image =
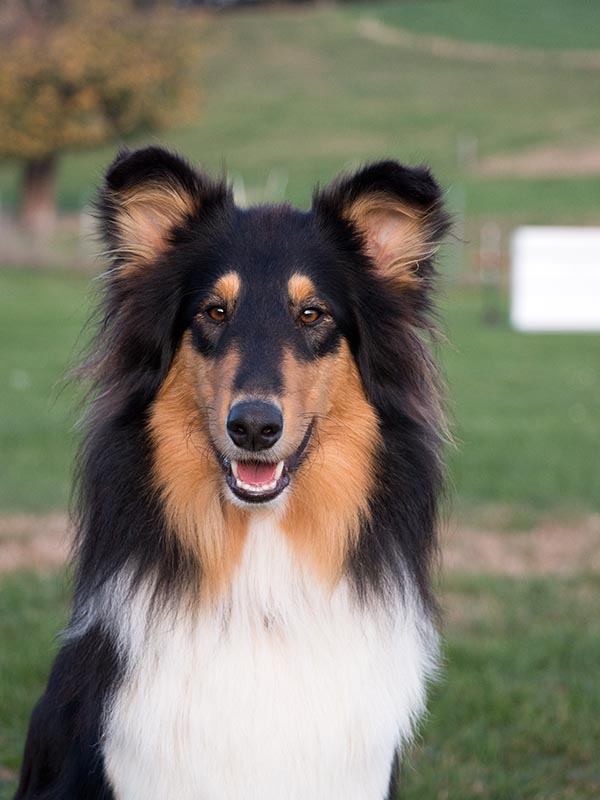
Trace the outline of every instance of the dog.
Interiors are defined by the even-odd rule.
[[[315,190],[310,212],[283,205],[237,208],[227,182],[211,179],[168,150],[154,147],[120,153],[106,174],[96,205],[109,259],[98,331],[82,370],[92,393],[78,465],[73,609],[45,693],[31,716],[17,800],[377,800],[396,797],[399,757],[425,707],[427,685],[437,663],[437,607],[431,588],[438,510],[444,482],[441,452],[445,434],[438,376],[428,343],[433,332],[434,255],[449,226],[441,189],[427,169],[386,161],[373,163]]]

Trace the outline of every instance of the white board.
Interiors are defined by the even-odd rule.
[[[513,327],[522,331],[600,331],[600,228],[526,226],[517,229],[513,235],[511,246],[511,299],[510,316]]]

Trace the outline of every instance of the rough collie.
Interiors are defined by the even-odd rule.
[[[435,606],[429,580],[442,475],[440,456],[442,426],[436,372],[428,347],[435,251],[447,227],[441,192],[428,170],[388,161],[373,164],[316,191],[310,212],[283,205],[239,209],[226,183],[213,180],[162,148],[122,152],[107,172],[97,209],[110,260],[98,333],[84,370],[92,386],[91,408],[79,460],[75,587],[72,615],[45,692],[32,715],[17,798],[48,800],[381,800],[395,796],[398,757],[424,707],[427,680],[436,664]]]

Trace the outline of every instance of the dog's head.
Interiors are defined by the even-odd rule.
[[[111,330],[105,368],[126,416],[135,408],[144,412],[155,449],[155,476],[178,527],[193,527],[194,508],[214,506],[211,525],[222,513],[239,516],[266,507],[279,508],[292,528],[305,527],[310,503],[324,503],[345,529],[343,551],[359,516],[366,511],[377,460],[382,458],[382,439],[391,434],[399,396],[407,419],[426,420],[432,405],[427,369],[414,366],[428,361],[416,329],[424,325],[433,273],[432,256],[446,227],[439,188],[425,168],[409,168],[392,161],[373,164],[315,193],[311,210],[305,213],[285,205],[239,209],[225,184],[213,181],[163,149],[152,148],[120,155],[107,174],[99,203],[101,222],[114,264],[109,273],[107,328]]]

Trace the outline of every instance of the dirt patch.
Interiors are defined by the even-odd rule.
[[[66,513],[52,513],[44,515],[19,514],[0,516],[0,574],[20,569],[50,570],[59,567],[65,563],[68,556],[69,542],[68,519]]]
[[[482,159],[477,163],[476,170],[477,175],[489,177],[501,176],[520,177],[586,177],[600,174],[600,145],[596,145],[579,147],[575,146],[542,146],[518,153],[511,153],[499,154]]]
[[[533,66],[550,67],[554,66],[588,70],[600,70],[600,51],[590,50],[547,50],[500,45],[484,42],[476,42],[426,34],[416,34],[402,28],[389,26],[376,19],[363,17],[358,23],[357,30],[360,37],[380,44],[418,51],[434,57],[460,61],[490,64],[520,64]]]
[[[526,532],[500,532],[463,527],[448,530],[443,536],[443,570],[466,573],[494,573],[514,576],[537,575],[564,575],[600,571],[600,514],[588,516],[575,526],[562,524],[542,523]]]
[[[443,569],[449,572],[498,574],[515,576],[536,575],[566,575],[587,572],[600,572],[600,513],[585,518],[575,525],[547,522],[541,523],[526,532],[497,531],[465,526],[447,527],[442,536]],[[0,574],[20,569],[48,570],[57,568],[64,564],[68,556],[70,538],[67,515],[62,512],[43,515],[23,514],[0,516]]]
[[[0,782],[8,782],[16,780],[18,776],[16,772],[7,768],[0,766]]]

